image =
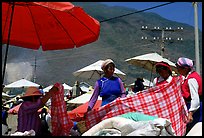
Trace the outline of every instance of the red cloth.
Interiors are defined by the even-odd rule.
[[[64,99],[64,88],[62,84],[56,83],[54,86],[58,87],[59,91],[54,94],[51,99],[51,114],[52,120],[51,118],[52,130],[52,136],[69,136],[70,134],[70,130],[73,126],[73,122],[72,122],[67,114],[66,105]]]
[[[95,110],[88,112],[86,118],[86,125],[87,129],[89,129],[101,121],[105,119],[109,118],[126,113],[131,112],[137,112],[135,111],[141,112],[148,115],[157,116],[163,118],[169,119],[172,123],[172,127],[175,131],[176,135],[181,136],[185,135],[186,130],[187,116],[188,115],[187,108],[181,93],[181,83],[182,81],[180,77],[177,77],[168,84],[161,85],[153,87],[149,89],[144,90],[140,93],[124,98],[118,98],[114,101],[110,103]]]

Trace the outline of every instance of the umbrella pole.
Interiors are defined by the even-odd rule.
[[[5,73],[6,65],[7,58],[9,45],[10,37],[11,29],[12,25],[12,21],[14,12],[14,7],[15,5],[13,1],[11,16],[10,24],[8,34],[8,38],[7,43],[5,56],[3,70],[2,82],[2,86],[3,85]]]
[[[150,87],[151,82],[152,78],[153,66],[152,67],[150,79],[149,86]]]

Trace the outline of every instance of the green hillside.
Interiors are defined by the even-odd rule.
[[[101,59],[111,58],[115,61],[116,67],[127,75],[126,80],[123,81],[128,84],[132,83],[137,77],[143,77],[147,79],[151,78],[151,72],[139,67],[136,67],[125,62],[126,59],[143,54],[154,52],[160,53],[160,42],[154,42],[141,40],[142,35],[151,38],[154,36],[161,36],[161,32],[156,32],[141,30],[141,25],[146,25],[153,28],[154,26],[167,27],[171,26],[173,28],[182,27],[185,29],[180,32],[169,32],[165,33],[165,37],[171,37],[174,39],[181,37],[185,40],[182,42],[175,41],[171,43],[165,43],[165,51],[164,56],[174,62],[180,57],[183,56],[195,59],[194,40],[194,28],[186,24],[176,22],[165,19],[158,15],[150,12],[139,13],[105,22],[101,22],[101,29],[99,38],[96,42],[83,46],[79,48],[62,50],[49,51],[33,50],[16,47],[9,47],[8,64],[12,63],[7,72],[4,83],[7,84],[12,82],[21,78],[27,69],[23,65],[18,68],[22,69],[16,69],[19,63],[30,63],[30,67],[34,70],[26,74],[32,81],[34,72],[35,56],[37,57],[36,76],[36,83],[47,86],[56,82],[66,83],[72,86],[76,80],[89,82],[92,86],[96,80],[88,80],[74,77],[72,73],[75,71],[80,69]],[[114,17],[136,11],[137,10],[121,7],[109,7],[98,2],[92,3],[90,2],[72,3],[83,7],[85,11],[93,17],[100,21]],[[202,32],[199,32],[200,58],[202,64]],[[3,51],[2,57],[4,60],[5,46],[3,46],[2,53]],[[153,74],[154,77],[157,74]]]

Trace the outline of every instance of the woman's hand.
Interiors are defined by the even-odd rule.
[[[189,112],[188,116],[188,120],[190,124],[193,120],[193,112]]]

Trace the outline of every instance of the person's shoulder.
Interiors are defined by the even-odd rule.
[[[122,79],[119,77],[115,77],[114,75],[114,79],[117,80],[121,81],[122,83]]]

